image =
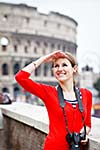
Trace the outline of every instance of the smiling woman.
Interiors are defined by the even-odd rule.
[[[47,109],[49,120],[49,132],[44,144],[44,150],[68,150],[73,149],[73,145],[74,147],[78,147],[73,150],[79,150],[80,148],[80,143],[84,143],[84,144],[88,141],[87,136],[89,133],[91,126],[91,114],[92,96],[91,92],[86,89],[77,88],[74,84],[74,74],[76,74],[78,69],[77,68],[77,64],[75,58],[69,53],[65,53],[60,50],[58,50],[51,53],[41,57],[35,61],[26,66],[21,70],[17,73],[15,77],[18,83],[26,90],[42,99]],[[55,78],[57,79],[59,86],[55,86],[45,85],[47,84],[38,83],[34,81],[29,78],[32,72],[43,63],[48,63],[52,62],[53,64],[53,73]],[[65,104],[63,109],[61,109],[58,96],[58,87],[60,87],[61,91],[60,90],[60,95],[63,95],[64,104]],[[76,139],[74,139],[76,135],[78,135],[80,140],[75,142]],[[84,106],[84,111],[80,112],[80,102],[83,109]],[[83,136],[81,139],[80,135],[84,135],[84,139]],[[70,142],[68,138],[65,137],[69,137],[70,134]]]
[[[60,58],[58,59],[54,62],[53,69],[53,73],[56,78],[59,82],[67,82],[65,81],[70,80],[74,81],[74,75],[77,71],[77,65],[75,63],[71,63],[68,59],[64,58]]]

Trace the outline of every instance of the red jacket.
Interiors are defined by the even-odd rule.
[[[44,150],[69,150],[69,148],[68,143],[67,143],[65,138],[67,133],[63,114],[62,109],[59,102],[56,88],[53,86],[51,86],[35,82],[29,78],[30,76],[30,74],[24,71],[21,71],[17,73],[15,79],[16,77],[17,82],[26,90],[31,93],[37,96],[42,99],[47,109],[49,120],[49,132],[46,138],[44,146]],[[69,130],[72,132],[80,132],[80,131],[83,126],[82,119],[82,115],[80,111],[79,112],[78,103],[75,109],[70,103],[66,102],[65,109],[67,117],[68,125]],[[82,94],[82,102],[84,107],[84,111],[83,113],[85,121],[85,125],[89,127],[91,127],[91,113],[92,99],[92,95],[90,91],[86,89],[80,89]]]

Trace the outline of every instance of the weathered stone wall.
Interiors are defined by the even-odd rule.
[[[6,32],[10,32],[27,34],[27,33],[31,35],[34,34],[47,36],[52,37],[61,38],[59,39],[64,39],[73,43],[76,43],[77,27],[77,22],[72,18],[66,15],[61,14],[56,12],[49,12],[49,14],[45,14],[38,12],[37,8],[31,7],[27,5],[21,5],[23,4],[16,5],[18,4],[4,3],[0,3],[0,31]]]
[[[0,130],[0,150],[43,150],[43,145],[46,134],[47,133],[43,133],[43,132],[38,130],[33,127],[31,127],[25,124],[12,119],[13,118],[8,117],[4,115],[4,129],[2,130]]]
[[[25,103],[20,103],[16,102],[9,105],[4,105],[0,106],[1,107],[4,118],[4,125],[3,130],[0,130],[0,150],[43,150],[43,144],[46,136],[48,132],[48,123],[49,125],[46,109],[45,107],[37,106]],[[89,148],[83,149],[81,150],[100,150],[100,134],[99,130],[100,126],[100,119],[93,117],[92,118],[92,128],[91,132],[89,136],[90,144],[89,143]]]

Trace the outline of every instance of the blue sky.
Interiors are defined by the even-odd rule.
[[[78,22],[78,26],[77,31],[78,31],[77,38],[78,49],[77,50],[77,57],[79,64],[79,66],[80,68],[88,64],[91,67],[93,67],[95,72],[100,72],[100,60],[99,62],[100,56],[100,16],[100,1],[98,0],[19,0],[15,1],[9,0],[0,0],[0,2],[4,2],[17,3],[25,3],[31,6],[36,7],[37,7],[39,12],[47,13],[51,11],[55,11],[60,13],[71,17],[77,21]]]

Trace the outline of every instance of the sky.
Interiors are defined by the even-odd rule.
[[[51,11],[59,12],[59,13],[72,17],[76,21],[78,22],[77,33],[77,46],[78,44],[77,53],[77,58],[79,66],[79,69],[87,65],[88,65],[93,68],[96,73],[100,72],[100,31],[100,0],[19,0],[15,1],[11,0],[0,0],[0,2],[2,2],[17,3],[15,4],[22,3],[27,4],[30,6],[37,7],[37,8],[40,13],[44,13],[48,14]]]

